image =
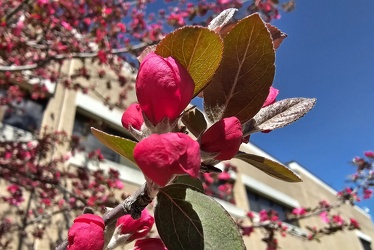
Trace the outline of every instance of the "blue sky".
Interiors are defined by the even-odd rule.
[[[370,0],[352,1],[306,1],[296,0],[296,11],[289,13],[284,13],[281,19],[272,23],[289,35],[277,52],[276,66],[277,66],[274,86],[280,90],[279,100],[292,97],[317,97],[317,103],[314,109],[300,120],[289,126],[272,132],[268,134],[257,134],[250,138],[253,143],[283,162],[294,160],[316,175],[325,182],[334,188],[339,190],[346,186],[345,179],[348,175],[354,172],[354,168],[348,163],[353,157],[363,155],[363,151],[374,150],[374,83],[374,73],[373,18],[374,2]],[[374,199],[358,204],[372,209],[370,214],[374,215]]]

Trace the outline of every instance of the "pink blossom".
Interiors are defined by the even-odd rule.
[[[329,223],[330,221],[329,216],[328,218],[328,214],[325,210],[324,212],[321,212],[319,216],[320,216],[321,220],[326,223]]]
[[[215,181],[214,180],[211,175],[210,173],[205,173],[203,174],[204,180],[205,182],[210,185],[211,184]]]
[[[123,127],[129,130],[131,125],[134,129],[140,130],[142,125],[144,122],[142,111],[139,104],[138,103],[134,103],[130,105],[123,114],[121,120]]]
[[[189,14],[185,12],[181,12],[183,13],[171,13],[167,19],[167,23],[172,26],[176,27],[180,27],[185,25],[185,21],[184,18]]]
[[[116,227],[121,226],[121,234],[133,234],[128,238],[127,242],[130,242],[136,239],[145,237],[149,232],[153,226],[154,222],[154,218],[149,213],[147,209],[143,209],[142,213],[140,218],[135,220],[130,216],[132,215],[125,215],[121,217],[117,220],[117,222]]]
[[[231,177],[229,173],[227,172],[223,172],[219,174],[218,177],[219,180],[225,180],[226,181],[230,179]]]
[[[254,230],[253,226],[248,226],[244,227],[241,227],[243,237],[244,236],[250,236],[250,235]]]
[[[115,187],[118,189],[123,189],[124,187],[124,185],[122,181],[118,180],[116,180],[115,183]]]
[[[277,95],[279,94],[279,90],[271,86],[269,92],[269,93],[262,107],[265,107],[270,105],[273,104],[276,100]]]
[[[373,190],[371,189],[367,189],[367,188],[363,190],[363,198],[365,199],[369,199],[371,198],[373,194]]]
[[[167,250],[167,249],[161,239],[157,238],[146,238],[148,239],[137,240],[135,243],[134,248],[133,250]]]
[[[223,199],[224,197],[231,194],[232,192],[232,184],[228,183],[226,183],[218,186],[218,189],[220,192]]]
[[[61,24],[66,30],[71,31],[73,29],[70,24],[64,21],[62,21]]]
[[[292,210],[292,214],[297,215],[301,215],[299,216],[305,215],[307,211],[306,210],[305,208],[301,207],[299,208],[295,208]]]
[[[217,3],[221,5],[230,3],[231,0],[218,0]]]
[[[112,9],[110,8],[104,8],[103,11],[106,15],[110,15],[112,13]]]
[[[107,53],[103,50],[99,50],[97,56],[99,60],[100,64],[106,64],[108,61],[107,57]]]
[[[342,216],[336,215],[335,214],[332,218],[332,221],[338,225],[340,225],[340,226],[344,225],[344,220],[340,217]]]
[[[68,245],[67,250],[102,250],[104,246],[104,233],[105,225],[103,219],[99,216],[91,214],[82,214],[75,219],[74,223],[68,232]]]
[[[146,116],[153,125],[160,123],[163,119],[168,118],[171,122],[175,120],[185,108],[192,99],[194,88],[194,82],[188,72],[178,61],[171,57],[163,58],[152,52],[145,57],[140,66],[136,82],[136,92],[140,106]]]
[[[12,194],[14,194],[20,191],[21,191],[19,186],[14,184],[10,185],[9,185],[7,189],[8,192]]]
[[[358,221],[352,218],[350,218],[350,225],[357,229],[360,229],[359,223],[357,222]]]
[[[260,222],[263,222],[269,220],[268,213],[267,211],[263,209],[263,211],[262,209],[259,213],[260,218]]]
[[[116,27],[117,25],[117,28],[119,28],[121,32],[126,32],[126,26],[122,23],[117,23]]]
[[[104,158],[103,154],[102,154],[100,149],[95,149],[97,150],[94,150],[88,153],[88,158],[91,159],[97,159],[99,161],[103,161],[104,159]]]
[[[140,141],[134,148],[134,158],[138,165],[145,175],[156,183],[162,186],[166,185],[175,174],[188,174],[195,178],[197,177],[199,172],[201,159],[200,157],[199,144],[186,134],[182,133],[168,133],[164,134],[154,134]]]
[[[278,214],[274,211],[272,211],[270,219],[271,221],[275,222],[279,220]]]
[[[87,201],[87,205],[90,206],[95,206],[95,204],[98,198],[97,196],[91,196]]]
[[[374,151],[368,151],[364,152],[364,155],[369,158],[374,158]]]
[[[323,208],[329,208],[331,205],[325,200],[321,200],[319,203],[319,205]]]
[[[254,216],[253,212],[247,212],[246,216],[250,219],[253,219],[254,217]]]
[[[241,144],[243,135],[242,131],[242,127],[239,120],[235,117],[228,117],[230,118],[225,118],[219,121],[214,124],[202,135],[201,140],[201,149],[204,151],[214,153],[219,153],[214,159],[221,160],[228,160],[235,156],[238,151]]]

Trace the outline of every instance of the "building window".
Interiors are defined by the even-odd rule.
[[[371,247],[371,242],[368,241],[361,238],[359,238],[362,245],[362,249],[365,250],[369,250],[373,249]]]
[[[91,152],[94,150],[100,149],[101,152],[107,161],[108,160],[118,163],[122,163],[121,156],[101,143],[91,132],[90,128],[94,127],[103,131],[109,134],[125,137],[124,134],[110,126],[111,125],[106,122],[91,118],[90,117],[77,112],[75,118],[73,130],[73,135],[80,137],[80,140],[82,148],[85,152]]]
[[[30,96],[26,96],[21,99],[16,101],[12,101],[5,105],[0,105],[0,121],[4,124],[10,125],[17,128],[30,132],[34,132],[40,128],[45,108],[48,101],[47,99],[41,100],[34,100],[29,97]],[[5,92],[0,90],[0,100],[5,94]]]
[[[273,210],[278,213],[278,216],[279,220],[293,225],[295,226],[299,226],[297,221],[295,220],[289,220],[287,215],[292,213],[292,208],[284,205],[276,201],[262,195],[252,190],[247,187],[246,190],[250,208],[250,210],[255,212],[259,212],[262,210]]]

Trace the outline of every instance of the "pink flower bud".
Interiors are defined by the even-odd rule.
[[[67,250],[102,250],[104,246],[104,233],[105,225],[103,219],[99,216],[91,214],[82,214],[75,219],[74,223],[68,232],[68,245]]]
[[[226,181],[230,179],[231,177],[229,173],[227,172],[222,172],[218,175],[218,179],[221,180]]]
[[[144,239],[136,241],[135,245],[133,250],[151,250],[149,249],[156,250],[167,250],[167,249],[161,239],[157,238],[146,238],[148,239]]]
[[[302,216],[306,214],[307,212],[307,210],[305,208],[301,207],[299,208],[295,208],[292,210],[292,214]]]
[[[129,130],[131,125],[134,129],[140,130],[142,125],[144,122],[142,111],[139,104],[138,103],[134,103],[130,105],[123,114],[121,120],[123,127]]]
[[[201,159],[200,157],[199,144],[186,134],[182,133],[167,133],[165,134],[153,134],[139,142],[134,149],[134,158],[140,168],[146,176],[159,185],[165,186],[174,174],[188,174],[193,177],[197,177],[199,172]]]
[[[264,103],[262,107],[264,107],[268,106],[272,104],[276,101],[276,98],[279,93],[279,90],[275,88],[274,89],[271,85],[268,96]]]
[[[374,152],[372,151],[367,151],[363,153],[365,154],[364,155],[369,158],[374,158]]]
[[[319,216],[323,222],[328,223],[330,222],[330,220],[328,216],[328,214],[325,210],[323,213],[322,211],[319,215]]]
[[[189,103],[193,97],[194,85],[194,81],[184,67],[172,57],[164,58],[161,57],[152,52],[145,57],[140,66],[136,82],[136,93],[141,108],[147,117],[153,125],[156,125],[166,118],[170,121],[174,121]]]
[[[117,226],[122,225],[121,230],[121,234],[132,234],[132,236],[126,242],[130,242],[136,239],[145,237],[148,234],[152,227],[154,223],[154,219],[149,213],[146,208],[141,212],[141,216],[139,219],[135,220],[130,216],[132,215],[127,215],[120,217],[117,221],[116,227]]]
[[[253,212],[247,212],[246,216],[251,219],[255,218],[254,217],[254,216]]]
[[[239,120],[235,117],[228,117],[230,118],[225,118],[212,125],[201,137],[201,149],[204,151],[214,153],[219,153],[215,158],[218,160],[228,160],[235,156],[238,151],[241,144],[243,135],[242,131],[242,127]]]
[[[355,228],[358,229],[360,229],[359,223],[357,222],[358,221],[352,218],[350,218],[350,225]]]

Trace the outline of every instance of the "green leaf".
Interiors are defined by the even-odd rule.
[[[206,130],[207,126],[207,123],[205,118],[203,114],[197,107],[194,108],[184,113],[182,117],[182,121],[183,123],[192,134],[196,137],[197,137]]]
[[[275,71],[274,60],[275,62],[275,54],[271,36],[265,24],[261,19],[258,14],[254,14],[239,21],[224,38],[224,51],[222,61],[211,82],[204,90],[204,107],[209,119],[213,122],[226,117],[235,116],[243,123],[249,120],[260,110],[269,93],[269,89],[273,82]]]
[[[174,58],[185,67],[195,82],[194,96],[204,89],[206,85],[212,78],[222,59],[223,43],[219,35],[213,31],[209,30],[208,28],[192,26],[185,26],[167,35],[157,46],[155,53],[163,57],[171,56]]]
[[[204,189],[202,183],[200,179],[191,177],[190,175],[180,175],[175,179],[174,183],[179,184],[184,184],[192,187],[197,189],[199,191],[203,193],[204,193]]]
[[[95,128],[91,127],[91,131],[96,138],[102,143],[106,146],[124,157],[128,159],[136,164],[135,159],[134,161],[133,155],[134,147],[136,146],[136,142],[117,136],[106,133]]]
[[[157,228],[161,238],[169,250],[191,249],[196,250],[200,250],[205,249],[210,250],[236,250],[245,249],[244,242],[236,224],[226,210],[212,198],[194,189],[187,185],[179,184],[173,184],[162,188],[161,188],[157,196],[158,200],[155,210],[155,219]]]
[[[273,177],[284,181],[291,182],[301,182],[302,180],[298,175],[291,170],[285,166],[276,162],[261,156],[250,154],[242,153],[240,153],[233,157],[244,161],[248,163],[261,170],[267,174]]]

